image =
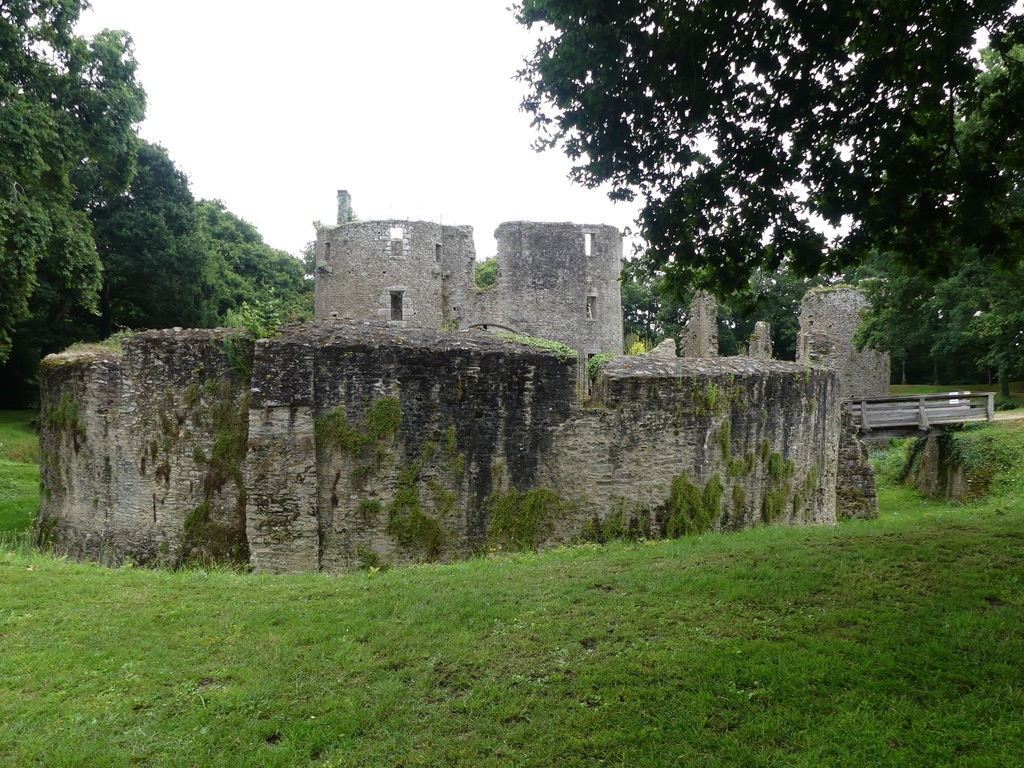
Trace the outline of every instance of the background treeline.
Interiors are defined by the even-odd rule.
[[[46,3],[11,0],[0,5],[0,233],[0,404],[7,408],[30,404],[36,396],[35,372],[41,357],[79,341],[98,341],[122,329],[208,326],[229,323],[253,306],[274,320],[300,319],[312,313],[312,285],[300,260],[268,246],[254,227],[225,209],[221,202],[194,199],[184,173],[176,168],[164,148],[140,140],[136,130],[145,113],[145,93],[135,78],[136,66],[128,36],[107,30],[89,40],[76,36],[73,29],[83,5],[82,0],[58,0]]]
[[[874,254],[860,265],[838,275],[803,278],[785,266],[774,272],[756,271],[748,289],[719,299],[719,342],[722,355],[745,354],[756,321],[763,320],[771,323],[776,359],[795,359],[800,302],[810,288],[826,285],[850,285],[864,289],[872,299],[872,308],[866,315],[858,343],[890,352],[892,359],[892,382],[898,384],[999,384],[1002,396],[1009,396],[1008,383],[1024,377],[1024,267],[1018,264],[1008,267],[982,255],[975,248],[950,248],[949,276],[939,277],[924,270],[899,264],[891,254]],[[650,271],[641,259],[628,263],[623,273],[622,296],[627,348],[636,338],[652,345],[667,337],[679,337],[687,320],[693,291],[673,291],[665,286],[664,279]]]

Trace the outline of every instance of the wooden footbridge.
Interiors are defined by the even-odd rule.
[[[852,415],[862,434],[871,434],[872,438],[895,437],[926,433],[940,427],[976,421],[992,421],[994,417],[994,393],[949,392],[933,394],[872,398],[847,399],[843,401],[843,408]]]

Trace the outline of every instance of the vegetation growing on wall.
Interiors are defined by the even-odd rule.
[[[247,565],[250,553],[243,526],[241,532],[236,522],[223,522],[216,519],[219,513],[210,500],[204,500],[189,513],[184,521],[182,549],[180,558],[181,563],[206,565],[218,563],[232,563],[242,566]]]
[[[361,457],[366,450],[376,447],[380,441],[395,434],[401,425],[402,414],[400,403],[396,397],[379,399],[372,405],[361,427],[350,427],[344,409],[340,406],[323,415],[315,422],[315,438],[319,448],[333,447],[356,458]]]
[[[703,490],[683,474],[673,480],[669,499],[666,505],[669,516],[665,533],[672,538],[711,531],[721,515],[721,501],[724,488],[717,474],[712,476]]]
[[[584,539],[603,544],[617,539],[630,540],[636,540],[650,535],[650,524],[649,517],[639,504],[634,504],[634,510],[632,514],[627,510],[627,499],[621,499],[618,510],[603,521],[596,517],[587,520],[584,527]]]
[[[208,455],[197,445],[191,457],[204,471],[201,488],[203,500],[186,516],[178,563],[230,563],[240,566],[248,565],[249,553],[245,522],[246,489],[242,473],[242,466],[248,450],[248,430],[249,394],[246,390],[240,397],[229,381],[204,384],[203,394],[212,401],[204,408],[215,439]],[[177,431],[171,424],[171,432],[164,426],[164,443],[165,461],[156,471],[166,473],[165,482],[170,480],[170,440],[177,437]],[[224,510],[216,498],[230,481],[236,488],[234,509]],[[190,387],[185,396],[185,403],[203,409],[202,399],[197,388]]]
[[[771,452],[768,459],[768,466],[769,486],[764,495],[763,508],[764,523],[770,524],[780,519],[786,510],[786,505],[791,501],[792,487],[789,481],[793,474],[796,464],[791,460],[784,460],[778,452]]]
[[[54,407],[45,409],[41,417],[57,435],[67,432],[71,436],[76,454],[80,449],[80,444],[85,440],[86,434],[84,425],[79,421],[77,403],[65,393]]]
[[[509,333],[499,333],[495,335],[510,341],[547,350],[556,354],[560,362],[578,359],[578,354],[576,350],[560,342],[547,339],[519,334]]]
[[[427,559],[433,559],[438,556],[447,538],[446,533],[438,519],[423,512],[417,484],[420,478],[420,465],[414,462],[399,473],[398,480],[398,488],[394,498],[388,508],[389,515],[386,532],[396,538],[401,545],[421,548]]]
[[[229,366],[241,383],[247,384],[251,381],[253,369],[254,345],[253,338],[244,333],[238,333],[227,337],[223,341],[225,353]]]
[[[616,354],[604,353],[591,356],[587,363],[587,375],[590,380],[595,380],[603,367],[607,362],[616,357]]]
[[[524,492],[512,488],[506,492],[494,492],[487,501],[489,518],[488,537],[493,542],[502,542],[509,550],[534,551],[541,542],[545,528],[552,520],[575,509],[576,505],[564,500],[552,489],[540,488]]]

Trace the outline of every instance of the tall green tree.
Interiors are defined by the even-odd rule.
[[[87,41],[72,32],[84,3],[80,0],[4,0],[0,5],[0,307],[0,363],[10,355],[13,328],[27,316],[30,299],[34,308],[44,308],[49,322],[58,323],[75,307],[95,308],[101,281],[101,267],[87,214],[98,194],[114,194],[126,188],[134,175],[137,144],[135,126],[144,116],[144,92],[135,79],[136,63],[132,55],[130,40],[124,33],[106,31]]]
[[[313,304],[313,281],[308,278],[302,262],[287,253],[268,246],[256,228],[227,210],[221,201],[202,201],[197,205],[198,233],[206,252],[205,281],[209,285],[212,314],[220,321],[241,308],[244,303],[272,299],[279,304],[284,319],[299,320],[311,317]]]
[[[964,249],[954,255],[955,262],[948,277],[935,278],[915,269],[892,264],[889,275],[866,284],[872,299],[872,307],[859,334],[860,342],[891,352],[895,365],[911,370],[911,379],[939,384],[950,384],[998,380],[1002,396],[1008,397],[1010,379],[1024,372],[1024,265],[1006,270],[972,249]]]
[[[99,298],[99,314],[93,320],[97,338],[105,338],[120,328],[203,327],[216,319],[208,297],[209,287],[206,282],[207,246],[198,233],[198,211],[185,175],[177,169],[162,147],[143,142],[138,155],[138,170],[127,193],[105,200],[91,211],[95,239],[103,267],[102,285]]]
[[[771,324],[775,358],[794,360],[799,326],[800,302],[809,289],[826,281],[819,278],[803,278],[784,267],[775,272],[755,271],[747,291],[731,293],[719,302],[719,348],[722,355],[745,355],[756,322],[763,320]],[[672,288],[662,275],[655,273],[641,258],[628,262],[621,277],[624,332],[655,343],[666,337],[679,338],[688,319],[694,290]]]
[[[1021,250],[1019,221],[1005,218],[1002,202],[1021,181],[1021,165],[1004,148],[1018,143],[1024,121],[1024,64],[1012,47],[1023,27],[1012,0],[844,0],[829,3],[731,0],[525,0],[515,9],[520,23],[541,28],[539,43],[521,75],[532,89],[524,104],[541,133],[540,146],[560,146],[575,163],[574,179],[588,186],[610,183],[612,198],[643,200],[639,224],[653,264],[675,290],[708,287],[721,294],[744,289],[757,269],[774,271],[785,263],[799,276],[841,271],[877,247],[938,273],[949,267],[944,253],[925,244],[955,240],[979,247],[1005,265],[1013,262]],[[1003,62],[1003,73],[988,105],[986,130],[973,142],[957,131],[960,105],[977,101],[980,64],[972,52],[977,30],[991,31],[994,55]],[[837,228],[832,236],[822,233],[822,222]]]

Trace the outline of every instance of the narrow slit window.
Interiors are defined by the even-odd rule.
[[[597,315],[597,295],[588,295],[586,298],[586,319],[591,320],[596,319]]]
[[[331,242],[327,240],[324,244],[324,260],[327,261],[330,259],[331,251]]]
[[[442,259],[442,244],[439,243],[435,245],[435,258],[436,262],[440,263]]]
[[[584,247],[585,255],[589,257],[592,255],[593,241],[593,233],[584,233]]]
[[[404,291],[390,291],[391,305],[391,320],[395,321],[399,321],[403,320],[403,305]]]

